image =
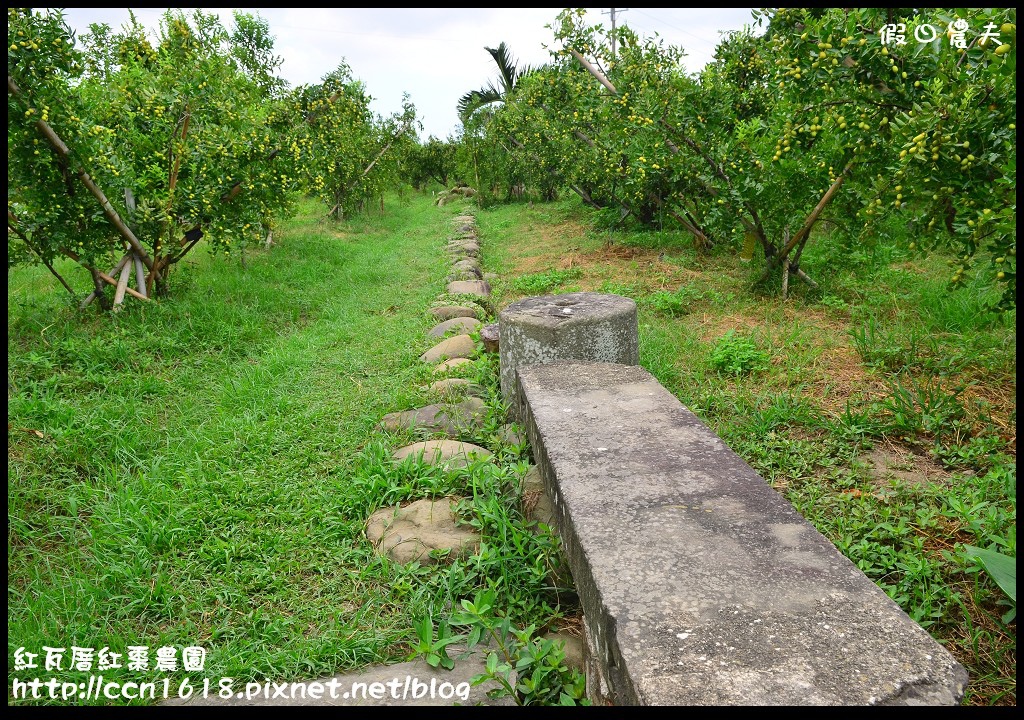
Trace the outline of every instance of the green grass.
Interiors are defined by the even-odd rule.
[[[443,249],[453,215],[470,208],[477,216],[485,268],[499,274],[484,316],[527,294],[589,290],[626,294],[639,303],[641,362],[971,671],[965,703],[1016,705],[1015,621],[1005,621],[1009,601],[966,544],[1015,556],[1015,316],[987,312],[992,293],[975,283],[947,292],[945,257],[911,257],[898,237],[851,250],[815,236],[800,264],[821,287],[792,282],[789,302],[779,300],[777,285],[749,289],[761,266],[739,261],[727,246],[701,256],[679,231],[619,234],[599,229],[574,200],[527,206],[434,206],[416,195],[391,204],[385,216],[360,216],[340,225],[317,223],[323,209],[311,204],[276,234],[281,245],[226,264],[197,253],[172,279],[173,296],[152,306],[130,301],[119,315],[75,310],[45,269],[9,271],[9,406],[8,559],[9,651],[54,646],[202,645],[210,651],[204,676],[297,681],[410,655],[418,621],[450,616],[461,600],[493,588],[503,613],[522,626],[551,624],[575,609],[572,595],[551,586],[561,562],[556,539],[533,533],[518,511],[515,489],[526,466],[526,449],[502,442],[496,359],[481,356],[463,373],[486,387],[491,412],[483,429],[468,439],[496,451],[498,461],[449,472],[421,466],[391,467],[390,450],[414,438],[374,430],[382,414],[428,403],[422,387],[433,378],[416,360],[427,347],[428,308],[442,296],[448,261]],[[461,513],[485,534],[480,554],[434,567],[400,566],[377,558],[363,536],[365,518],[387,504],[455,493],[466,497]],[[81,270],[60,265],[83,295],[90,289]],[[871,467],[871,456],[893,461],[889,473]]]
[[[1015,435],[1016,312],[998,316],[987,309],[998,294],[972,280],[956,291],[948,291],[946,257],[910,255],[897,231],[864,248],[845,248],[824,234],[810,242],[800,265],[820,284],[817,290],[793,280],[790,301],[780,301],[778,281],[750,289],[764,266],[740,261],[727,246],[699,256],[684,233],[666,230],[643,233],[600,230],[594,217],[572,199],[532,209],[495,207],[479,214],[482,232],[498,240],[483,247],[485,264],[514,279],[528,266],[528,277],[548,277],[572,257],[575,287],[633,297],[639,308],[641,364],[713,429],[828,538],[960,660],[971,672],[965,705],[1016,705],[1016,622],[1004,620],[1013,603],[966,548],[968,544],[1016,557]],[[496,282],[499,308],[523,294],[519,282]],[[892,459],[888,472],[880,472],[866,459],[875,456]]]
[[[423,466],[393,468],[389,453],[412,436],[389,436],[374,428],[385,413],[426,404],[425,385],[433,378],[417,357],[430,346],[428,308],[443,288],[448,263],[443,250],[454,208],[439,209],[417,195],[393,205],[385,216],[359,216],[341,225],[317,223],[324,210],[311,203],[275,234],[279,246],[249,252],[244,263],[215,260],[197,252],[172,279],[172,296],[156,304],[129,302],[118,315],[76,310],[49,275],[34,268],[9,271],[8,657],[21,647],[37,653],[42,646],[112,648],[201,645],[209,651],[204,676],[300,681],[410,655],[413,621],[494,583],[514,620],[544,623],[559,615],[559,594],[550,590],[545,570],[560,563],[556,539],[532,533],[518,513],[514,491],[526,467],[524,449],[506,445],[496,435],[504,413],[498,400],[496,360],[478,359],[470,371],[491,392],[491,417],[475,440],[497,451],[498,461],[449,472]],[[377,558],[362,532],[367,516],[386,504],[452,493],[477,498],[464,507],[466,519],[485,530],[482,554],[437,569],[399,565]],[[108,680],[154,679],[113,669],[103,673]],[[61,271],[87,293],[82,271],[63,265]],[[73,683],[88,675],[67,670],[59,678]]]

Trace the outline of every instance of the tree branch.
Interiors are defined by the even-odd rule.
[[[75,171],[80,180],[100,203],[108,219],[119,233],[139,255],[148,268],[152,268],[154,263],[130,228],[125,224],[102,191],[83,168],[79,167]],[[71,153],[68,147],[52,128],[44,121],[40,119],[35,123],[36,127],[46,139],[57,154],[62,158],[71,159]],[[24,97],[22,92],[10,74],[8,80],[9,93],[19,97]]]

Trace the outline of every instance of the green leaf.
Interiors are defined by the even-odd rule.
[[[1016,562],[1014,558],[992,550],[988,550],[964,544],[965,555],[979,560],[987,572],[1012,601],[1016,602]]]

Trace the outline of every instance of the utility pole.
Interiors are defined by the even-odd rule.
[[[616,24],[616,12],[623,12],[628,10],[628,8],[610,8],[610,12],[605,12],[601,13],[610,15],[611,23],[611,35],[612,41],[611,50],[612,60],[614,60],[616,55],[616,38],[615,34]]]

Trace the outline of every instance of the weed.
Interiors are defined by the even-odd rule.
[[[444,649],[453,642],[465,641],[468,651],[485,641],[492,649],[488,652],[484,672],[473,678],[472,683],[478,685],[490,680],[497,682],[498,687],[488,693],[492,697],[511,697],[519,706],[540,705],[590,705],[585,696],[585,677],[577,670],[566,665],[563,646],[553,640],[535,636],[536,626],[516,628],[510,618],[498,608],[498,596],[492,588],[478,591],[472,600],[461,600],[461,612],[452,617],[449,624],[467,628],[468,633],[451,636],[448,623],[439,624],[436,640],[429,616],[417,622],[417,631],[420,641],[416,648],[432,665],[451,663]]]
[[[710,361],[712,368],[721,373],[736,376],[746,375],[767,369],[770,359],[767,353],[761,350],[749,339],[736,334],[734,330],[729,330],[723,337],[718,340],[712,349],[710,357]]]
[[[889,381],[889,395],[882,403],[882,407],[889,412],[892,429],[909,437],[921,435],[931,438],[948,437],[958,445],[970,435],[964,423],[965,411],[958,398],[964,388],[960,387],[950,391],[946,390],[936,378],[930,376],[920,379],[906,375],[899,375]]]
[[[580,277],[581,271],[577,268],[562,270],[554,269],[542,272],[523,275],[513,279],[509,285],[514,292],[524,295],[540,295],[547,294],[568,282]]]
[[[867,365],[891,372],[898,372],[916,364],[920,350],[920,339],[915,330],[907,334],[903,327],[891,332],[883,330],[881,324],[874,315],[869,315],[862,324],[851,329],[849,334],[859,355]]]
[[[693,303],[702,298],[700,291],[688,285],[684,285],[674,292],[662,291],[656,291],[640,299],[641,306],[651,309],[657,315],[667,317],[680,317],[691,312]]]

